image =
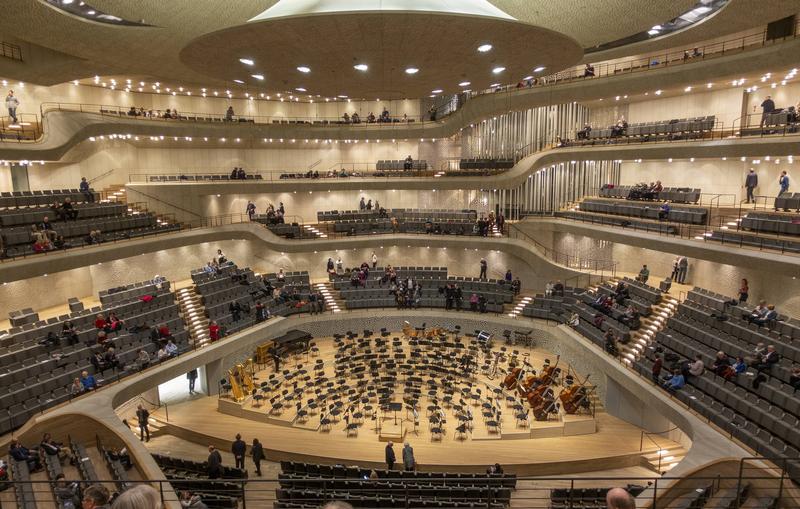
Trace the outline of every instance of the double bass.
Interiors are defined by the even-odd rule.
[[[583,407],[588,407],[588,394],[585,385],[589,377],[588,375],[582,384],[574,384],[560,393],[559,398],[566,413],[569,414],[575,414]]]
[[[554,394],[551,388],[547,387],[542,393],[536,405],[532,407],[534,418],[538,421],[548,421],[549,414],[558,412],[557,411]]]
[[[501,388],[506,389],[512,390],[517,387],[518,383],[518,379],[520,378],[522,372],[522,368],[517,367],[512,369],[508,374],[500,385]]]

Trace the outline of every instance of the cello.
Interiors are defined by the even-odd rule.
[[[520,377],[522,372],[522,368],[513,368],[505,378],[499,386],[504,389],[508,389],[512,390],[517,387],[518,381]]]
[[[580,384],[576,384],[564,390],[558,395],[566,414],[576,414],[580,408],[586,406],[588,396],[585,385],[590,375]]]

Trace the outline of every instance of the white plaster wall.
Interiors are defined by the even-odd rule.
[[[324,278],[327,259],[341,257],[346,267],[357,266],[369,259],[373,251],[378,255],[379,265],[389,264],[400,266],[446,266],[450,275],[478,277],[480,257],[487,258],[489,277],[502,278],[508,268],[520,276],[524,288],[543,288],[550,274],[538,272],[522,259],[493,250],[430,248],[411,248],[404,245],[393,244],[391,239],[377,240],[374,248],[298,253],[288,254],[270,250],[255,250],[252,243],[242,240],[207,243],[150,253],[25,280],[0,285],[0,317],[7,317],[9,312],[28,307],[39,310],[62,305],[71,297],[83,298],[97,295],[100,290],[153,278],[158,273],[173,282],[189,279],[191,270],[205,265],[219,249],[223,249],[227,257],[242,267],[248,266],[261,273],[274,272],[281,268],[287,271],[308,270],[312,279]]]
[[[726,128],[733,126],[733,122],[741,116],[744,87],[733,87],[728,83],[716,82],[713,89],[706,89],[706,84],[696,84],[691,91],[678,96],[630,103],[628,122],[635,123],[712,115],[716,115],[717,121],[721,121]],[[659,86],[655,83],[653,92]]]
[[[780,86],[780,82],[784,76],[780,75],[773,75],[772,78],[763,83],[759,81],[752,84],[759,88],[745,96],[748,114],[756,115],[752,118],[758,123],[760,120],[761,108],[760,106],[767,96],[771,96],[777,108],[787,108],[790,106],[800,107],[800,83],[788,83]],[[770,88],[773,83],[777,84],[775,88]]]
[[[375,169],[375,163],[381,159],[400,160],[410,155],[415,159],[424,159],[438,169],[444,159],[460,156],[460,144],[448,140],[428,141],[383,141],[379,143],[341,143],[331,144],[298,142],[272,145],[265,143],[263,149],[238,147],[232,142],[230,148],[203,148],[201,140],[192,141],[191,148],[159,148],[158,142],[139,142],[153,144],[152,148],[135,146],[125,141],[92,141],[83,142],[70,152],[67,158],[71,163],[50,163],[43,165],[36,164],[29,167],[29,180],[31,189],[44,189],[76,187],[82,176],[91,179],[114,169],[113,173],[94,184],[95,188],[101,189],[112,184],[128,183],[130,174],[156,173],[167,174],[190,173],[229,173],[233,167],[242,167],[251,172],[303,172],[316,163],[314,170],[324,173],[343,164],[349,169],[354,167],[363,171]],[[0,191],[11,190],[10,168],[0,165]]]
[[[378,201],[382,207],[389,209],[395,208],[444,209],[460,210],[469,208],[488,213],[488,208],[478,200],[479,190],[439,191],[389,190],[372,190],[363,192],[355,190],[350,191],[323,192],[299,191],[294,192],[244,195],[213,195],[201,197],[201,206],[200,215],[207,217],[234,213],[244,213],[248,201],[253,201],[257,208],[257,213],[264,212],[270,203],[277,207],[279,203],[283,202],[287,215],[298,217],[292,222],[316,223],[318,211],[343,210],[357,210],[361,196],[368,200]]]
[[[771,157],[768,162],[766,154],[759,159],[748,158],[744,163],[739,159],[730,158],[724,161],[720,159],[698,159],[693,162],[686,160],[677,160],[670,163],[666,161],[644,161],[640,163],[629,161],[623,162],[621,166],[620,185],[630,185],[641,182],[653,182],[659,179],[665,187],[683,187],[700,188],[703,193],[716,194],[734,194],[736,204],[746,198],[746,191],[743,186],[746,174],[752,167],[759,175],[759,187],[755,190],[756,195],[776,196],[778,192],[778,179],[780,172],[786,170],[790,176],[796,174],[800,177],[800,159],[777,158]]]
[[[19,113],[39,113],[41,103],[72,103],[141,108],[157,110],[176,109],[182,114],[197,113],[223,115],[230,104],[237,115],[278,117],[283,118],[299,117],[308,118],[340,118],[344,112],[357,112],[364,120],[370,111],[379,116],[385,106],[394,117],[406,114],[410,117],[418,117],[420,113],[420,101],[407,99],[390,101],[384,100],[350,101],[339,99],[327,102],[322,98],[302,96],[302,102],[289,101],[289,94],[283,94],[285,101],[276,100],[274,95],[269,101],[256,90],[248,90],[257,99],[249,100],[242,89],[230,89],[235,98],[228,99],[223,88],[209,88],[206,92],[209,97],[202,97],[202,89],[196,88],[182,92],[175,90],[176,95],[166,91],[167,84],[162,84],[162,93],[138,93],[138,80],[131,92],[124,92],[125,81],[119,82],[116,90],[99,86],[75,85],[68,83],[47,87],[27,84],[21,87],[17,80],[6,79],[9,88],[13,89],[20,102]],[[148,82],[144,90],[151,90],[152,83]],[[215,90],[219,93],[219,97],[212,96]],[[192,95],[185,95],[190,90]],[[315,102],[309,103],[309,98]]]

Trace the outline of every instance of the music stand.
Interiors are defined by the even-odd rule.
[[[397,422],[397,412],[402,410],[402,403],[400,402],[389,402],[388,405],[388,410],[394,412],[394,423],[396,426]]]

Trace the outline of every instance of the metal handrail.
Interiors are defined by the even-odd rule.
[[[511,499],[514,507],[548,507],[554,489],[565,490],[564,508],[582,507],[584,489],[612,486],[638,486],[645,503],[652,501],[649,509],[661,509],[683,501],[688,508],[698,495],[696,488],[700,484],[713,486],[716,494],[723,482],[737,486],[736,495],[728,507],[739,509],[742,505],[738,495],[745,484],[757,484],[761,494],[778,499],[778,508],[795,509],[799,507],[790,484],[793,475],[788,472],[790,466],[796,466],[797,459],[783,457],[741,457],[737,475],[706,474],[683,476],[586,476],[582,477],[556,476],[537,477],[526,475],[514,475],[515,485]],[[414,507],[414,498],[419,499],[418,490],[415,494],[408,488],[420,485],[419,475],[404,475],[401,471],[397,476],[370,481],[351,477],[303,477],[299,479],[308,491],[304,497],[315,495],[319,498],[307,498],[308,503],[319,506],[343,496],[343,490],[339,487],[348,482],[364,482],[363,486],[349,485],[345,491],[357,499],[362,495],[369,496],[374,503],[378,502],[376,487],[387,481],[397,484],[390,487],[377,487],[402,507]],[[277,475],[273,477],[225,478],[215,479],[216,483],[226,483],[215,490],[216,494],[240,499],[242,506],[262,507],[275,501],[276,490],[283,484]],[[148,484],[159,492],[162,504],[178,503],[179,493],[197,481],[188,477],[184,479],[141,479],[136,482]],[[493,507],[500,501],[495,499],[496,493],[491,488],[503,489],[503,476],[487,476],[483,478],[470,479],[468,483],[488,488],[474,500],[479,507]],[[0,489],[28,486],[30,490],[19,490],[31,494],[50,493],[52,481],[48,480],[0,481]],[[436,477],[436,483],[445,486],[462,484],[466,481],[463,476],[445,473],[442,477]],[[744,467],[746,462],[771,462],[776,468],[758,467],[754,473]],[[675,485],[682,481],[691,481],[691,487],[681,488]],[[428,470],[437,466],[417,462],[422,469]],[[112,479],[102,479],[95,481],[107,484],[117,483]],[[67,483],[75,482],[82,484],[82,479],[68,479]],[[668,495],[669,505],[661,499]],[[292,479],[282,479],[284,484]]]

